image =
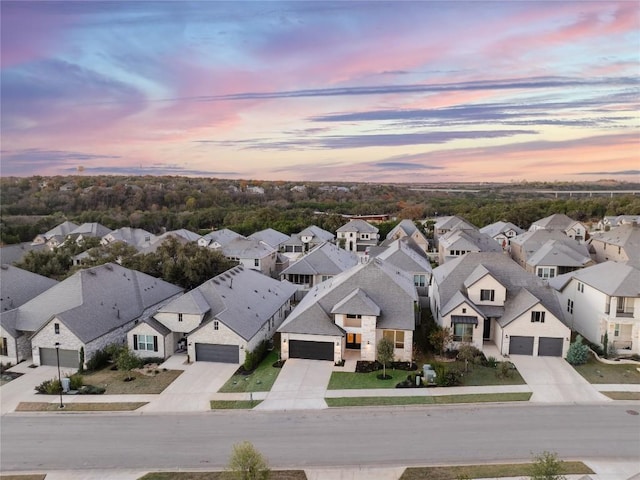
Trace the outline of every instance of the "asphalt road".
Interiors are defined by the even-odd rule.
[[[640,410],[639,404],[586,406],[572,405],[509,405],[353,409],[332,409],[320,411],[262,412],[233,411],[170,415],[141,414],[103,414],[8,415],[1,418],[0,446],[0,466],[2,471],[27,470],[139,468],[144,469],[221,468],[225,466],[234,443],[249,439],[266,456],[273,468],[298,467],[377,465],[417,465],[516,460],[529,460],[532,454],[545,450],[555,452],[564,458],[597,458],[638,459],[640,448],[640,416],[628,412]]]

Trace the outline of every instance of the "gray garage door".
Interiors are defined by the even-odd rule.
[[[226,363],[239,363],[239,347],[235,345],[209,344],[201,343],[195,343],[195,361],[202,361]]]
[[[510,339],[509,354],[526,355],[533,355],[533,351],[534,337],[526,336],[511,336]]]
[[[79,352],[75,350],[71,350],[59,349],[60,365],[61,367],[79,369]],[[40,364],[42,365],[57,366],[56,349],[54,348],[40,348]]]
[[[538,356],[562,356],[563,344],[563,338],[541,337],[540,336],[539,341]]]
[[[334,361],[334,353],[333,342],[317,342],[311,341],[289,340],[289,357],[292,358],[313,359],[318,360],[327,360]]]

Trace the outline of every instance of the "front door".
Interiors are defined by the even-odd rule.
[[[491,337],[491,330],[490,332],[491,326],[491,318],[487,318],[484,320],[484,324],[483,339],[488,341]]]
[[[346,348],[351,349],[360,349],[361,347],[361,334],[349,333],[347,333],[347,337]]]

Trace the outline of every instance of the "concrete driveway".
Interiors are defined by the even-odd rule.
[[[324,400],[329,380],[334,366],[333,362],[327,361],[296,359],[288,359],[285,363],[271,390],[264,401],[254,409],[259,410],[323,409],[328,407]]]
[[[545,403],[599,403],[611,401],[610,399],[599,392],[578,373],[563,358],[543,356],[539,357],[519,355],[511,355],[509,359],[516,367],[525,381],[533,391],[530,401]]]
[[[236,364],[217,363],[207,362],[198,362],[180,367],[185,371],[181,375],[151,402],[138,410],[142,412],[183,412],[210,411],[210,401],[214,393],[218,391],[240,366]]]
[[[54,378],[58,378],[57,366],[40,366],[32,369],[27,366],[33,362],[27,361],[13,367],[8,371],[24,373],[23,375],[7,383],[0,388],[0,414],[5,414],[14,411],[20,402],[36,402],[49,401],[51,397],[36,394],[35,387],[44,381]],[[68,369],[62,369],[63,377]]]

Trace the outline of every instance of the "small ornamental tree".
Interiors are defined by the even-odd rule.
[[[132,351],[125,347],[119,354],[116,360],[116,365],[118,370],[126,372],[125,381],[129,381],[134,378],[130,371],[141,366],[141,361]]]
[[[437,326],[431,333],[429,336],[429,341],[434,349],[443,357],[445,348],[449,345],[452,340],[453,336],[450,328],[444,328]]]
[[[545,451],[537,455],[534,455],[533,459],[534,461],[531,467],[531,473],[530,480],[566,480],[565,476],[561,474],[562,470],[562,461],[558,459],[557,454]]]
[[[588,359],[588,354],[589,350],[587,346],[583,344],[583,339],[579,334],[575,340],[570,346],[567,355],[566,360],[572,365],[581,365],[586,363]]]
[[[386,372],[386,365],[394,360],[394,344],[389,338],[384,337],[380,339],[377,345],[377,359],[383,366],[383,379],[387,379]]]
[[[262,454],[249,442],[246,441],[235,445],[234,444],[227,468],[230,478],[237,480],[267,480],[271,474],[266,460]]]

